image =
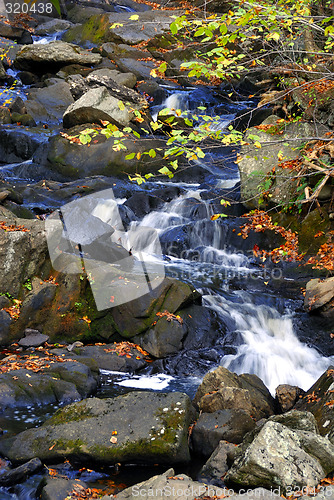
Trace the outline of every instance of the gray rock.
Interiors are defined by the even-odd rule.
[[[16,56],[15,65],[18,69],[41,72],[40,71],[42,67],[44,72],[47,68],[60,69],[61,66],[68,64],[75,64],[92,65],[99,64],[102,59],[100,54],[93,53],[80,48],[78,46],[61,41],[54,41],[47,44],[36,44],[23,46]]]
[[[65,128],[69,128],[79,124],[90,123],[95,123],[100,124],[101,120],[105,120],[122,127],[130,125],[130,122],[134,117],[133,111],[118,99],[110,95],[107,89],[100,87],[102,88],[91,89],[79,99],[68,107],[63,116],[63,124]]]
[[[11,300],[5,295],[0,295],[0,310],[4,308],[7,308],[11,306],[12,304]],[[0,323],[1,325],[1,320]]]
[[[160,311],[167,311],[173,314],[184,307],[200,300],[200,296],[198,292],[187,284],[181,282],[167,277],[161,284],[149,294],[127,303],[121,305],[111,310],[111,313],[116,330],[125,338],[131,338],[146,331],[157,318],[156,314]]]
[[[51,19],[51,20],[43,23],[37,26],[34,31],[35,35],[40,35],[38,36],[47,35],[51,35],[51,34],[66,30],[73,26],[73,23],[67,20],[63,19]]]
[[[99,378],[97,365],[91,360],[84,360],[82,357],[82,363],[71,361],[65,361],[62,363],[51,362],[49,368],[45,368],[36,373],[26,369],[21,369],[0,374],[0,403],[2,408],[22,408],[28,405],[42,405],[52,403],[71,403],[86,397],[91,394],[96,390]],[[11,360],[15,363],[15,359]]]
[[[304,306],[307,311],[312,312],[316,312],[321,314],[325,316],[334,316],[334,277],[333,277],[322,280],[320,279],[313,279],[309,281],[306,285],[306,292],[304,302]]]
[[[35,129],[31,130],[22,128],[19,129],[10,127],[7,128],[3,127],[0,130],[0,155],[3,162],[10,163],[21,162],[30,159],[41,144],[46,143],[49,137],[49,132],[43,129]]]
[[[127,44],[120,44],[112,42],[108,42],[101,45],[102,55],[112,59],[116,57],[127,58],[134,60],[147,57],[151,54],[146,50],[142,50]]]
[[[272,421],[280,423],[293,430],[299,430],[319,434],[318,426],[315,418],[313,414],[309,411],[292,410],[282,415],[276,415],[269,418],[269,421]]]
[[[11,112],[12,113],[25,114],[27,111],[25,105],[25,103],[22,98],[18,96],[9,104],[9,108]]]
[[[180,11],[165,11],[153,10],[144,12],[135,12],[140,18],[136,21],[131,20],[131,14],[127,12],[125,13],[115,13],[98,15],[92,15],[82,26],[78,26],[71,28],[65,33],[64,40],[69,41],[74,41],[79,44],[87,46],[92,44],[88,42],[98,43],[111,41],[117,43],[122,43],[130,45],[134,45],[146,40],[153,38],[168,31],[170,25],[173,20],[172,15],[180,15]],[[82,22],[77,19],[70,18],[76,22]],[[114,28],[110,29],[113,24]]]
[[[274,400],[266,387],[260,379],[255,375],[247,374],[243,374],[239,376],[223,367],[218,367],[217,369],[206,374],[195,395],[194,402],[203,412],[214,412],[221,409],[243,409],[250,415],[257,420],[271,416],[274,412]]]
[[[0,22],[0,36],[5,38],[9,38],[9,39],[18,41],[22,38],[25,33],[28,33],[23,28],[17,27],[14,26],[9,23],[5,23],[2,19]],[[32,42],[27,42],[30,43]]]
[[[125,158],[128,154],[147,151],[150,149],[164,148],[166,143],[158,139],[139,139],[135,141],[132,139],[126,139],[124,143],[126,150],[115,151],[114,147],[116,138],[110,138],[106,140],[104,136],[99,136],[100,140],[96,143],[91,144],[89,148],[73,143],[61,136],[54,136],[50,141],[48,150],[45,154],[45,147],[36,152],[34,158],[37,163],[45,162],[45,166],[58,173],[59,173],[67,179],[76,179],[84,177],[96,175],[119,176],[124,177],[125,173],[133,174],[140,171],[142,174],[160,169],[164,162],[161,154],[158,150],[156,158],[152,159],[147,155],[141,155],[139,161],[136,156],[130,161]],[[74,135],[78,134],[87,127],[83,125],[68,130],[68,135]],[[47,158],[44,160],[44,154]]]
[[[191,435],[191,439],[192,447],[195,453],[203,456],[208,457],[214,452],[221,440],[227,441],[236,444],[241,443],[245,434],[251,431],[255,428],[255,421],[243,410],[220,410],[213,413],[202,413],[196,423]]]
[[[132,89],[135,85],[137,81],[136,76],[131,72],[123,73],[119,71],[107,68],[98,69],[90,73],[86,80],[89,82],[96,77],[105,77],[114,80],[117,84],[125,86]]]
[[[165,318],[160,318],[154,326],[148,332],[136,339],[140,346],[150,354],[157,358],[162,358],[178,352],[182,349],[182,341],[187,333],[187,329],[185,325],[180,323],[176,318],[169,321]]]
[[[68,406],[57,411],[55,415],[38,428],[29,429],[13,437],[0,442],[0,452],[14,462],[27,460],[37,455],[43,461],[58,461],[64,458],[99,462],[104,464],[125,463],[158,463],[163,464],[184,463],[190,460],[187,435],[193,412],[190,400],[187,395],[180,393],[131,392],[123,396],[109,399],[100,399],[92,398]]]
[[[200,471],[198,479],[203,479],[207,480],[211,482],[212,481],[216,484],[222,484],[222,478],[226,473],[230,467],[231,463],[234,461],[236,449],[236,445],[225,441],[220,441],[219,445],[216,448],[205,464]]]
[[[8,292],[10,295],[17,296],[23,283],[30,279],[37,274],[44,264],[48,256],[48,250],[45,236],[44,223],[38,220],[26,220],[16,219],[16,224],[22,227],[22,230],[8,232],[4,231],[0,231],[0,289],[2,293]],[[23,228],[27,229],[24,232]]]
[[[66,110],[74,101],[71,93],[71,89],[69,84],[61,80],[55,80],[55,83],[44,88],[33,88],[28,91],[27,101],[25,103],[27,111],[34,119],[38,123],[58,123],[61,121],[63,114]]]
[[[79,494],[83,492],[83,490],[87,488],[87,484],[82,481],[78,480],[64,479],[48,477],[47,480],[47,484],[43,487],[41,495],[41,500],[63,500],[68,497],[71,493],[75,493]]]
[[[225,483],[245,486],[280,487],[283,492],[295,487],[302,488],[306,486],[314,486],[334,468],[334,448],[328,439],[309,431],[293,430],[280,423],[273,421],[269,421],[263,425],[250,444],[248,445],[247,441],[243,443],[243,450],[233,464],[224,479]]]
[[[152,70],[156,68],[154,61],[139,61],[135,59],[131,59],[127,57],[115,57],[118,67],[124,72],[132,72],[136,76],[138,80],[148,80],[152,78],[150,74]]]
[[[46,342],[48,342],[49,338],[47,335],[44,335],[40,333],[36,334],[30,334],[23,338],[18,342],[20,346],[25,348],[30,347],[37,347],[41,346]]]
[[[287,384],[280,384],[276,389],[276,398],[279,405],[280,409],[283,413],[291,410],[296,403],[299,399],[305,392],[300,388],[296,386],[292,386]]]
[[[19,483],[27,479],[27,477],[37,472],[44,467],[39,458],[33,458],[28,462],[6,472],[2,472],[0,476],[0,485],[3,486],[17,485]]]
[[[86,346],[79,350],[79,355],[78,360],[80,360],[80,356],[92,357],[97,363],[100,369],[111,371],[118,371],[128,373],[132,373],[146,366],[147,364],[145,356],[134,347],[129,346],[129,353],[131,357],[129,358],[125,356],[119,356],[115,344],[107,344],[104,346]]]

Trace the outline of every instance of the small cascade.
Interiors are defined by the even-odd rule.
[[[167,108],[170,110],[171,114],[175,114],[175,110],[187,111],[189,108],[189,90],[184,92],[178,92],[170,94],[160,105],[151,107],[151,114],[154,121],[156,121],[158,115],[161,110]]]
[[[214,310],[234,335],[234,340],[241,344],[236,349],[236,353],[225,355],[221,361],[221,365],[236,373],[253,373],[260,377],[274,396],[276,387],[280,384],[288,384],[298,386],[305,390],[309,389],[315,381],[327,368],[331,364],[331,359],[323,357],[314,349],[300,342],[294,331],[291,314],[287,312],[283,314],[273,307],[266,305],[256,305],[252,299],[252,294],[241,291],[235,293],[228,298],[219,295],[208,295],[204,297],[204,303]]]

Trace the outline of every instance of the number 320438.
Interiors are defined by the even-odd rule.
[[[5,6],[7,14],[18,14],[23,13],[27,14],[32,13],[37,13],[42,14],[44,13],[51,14],[53,10],[53,4],[48,2],[44,3],[34,3],[33,5],[29,5],[26,3],[12,2],[14,3],[6,3]]]

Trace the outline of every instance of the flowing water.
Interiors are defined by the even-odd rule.
[[[179,189],[179,194],[158,209],[131,223],[130,228],[155,228],[159,235],[163,256],[155,254],[156,247],[150,245],[145,231],[137,231],[135,245],[145,249],[146,257],[153,262],[161,262],[165,266],[166,274],[190,283],[203,293],[203,305],[215,319],[217,327],[213,337],[202,341],[201,348],[192,346],[179,354],[155,363],[144,373],[134,375],[102,371],[102,385],[99,391],[101,397],[113,396],[132,390],[184,391],[192,397],[205,373],[219,364],[237,373],[254,373],[262,379],[274,396],[276,386],[286,383],[308,389],[333,360],[312,346],[309,335],[300,335],[300,331],[308,330],[308,318],[300,312],[299,284],[292,285],[279,267],[277,275],[254,264],[251,252],[236,235],[240,222],[237,202],[232,208],[231,217],[212,221],[211,216],[219,211],[225,211],[218,201],[228,195],[233,200],[238,201],[238,170],[233,160],[236,153],[227,148],[217,148],[216,152],[209,151],[205,160],[194,166],[194,174],[180,175],[169,181],[147,182],[143,187],[133,186],[129,189],[147,193],[172,186]],[[152,106],[153,117],[164,107],[185,113],[205,104],[216,119],[213,128],[223,131],[238,112],[251,104],[245,100],[232,103],[206,89],[191,88],[173,91],[169,88],[166,100],[159,105]],[[40,172],[30,159],[29,161],[0,166],[0,175],[21,189],[24,194],[24,206],[39,214],[48,213],[71,199],[61,201],[53,192],[41,195],[38,183]],[[42,414],[33,410],[5,415],[5,420],[21,420],[16,430],[39,424],[49,415],[49,408]],[[26,500],[34,498],[36,476],[25,483],[25,490],[10,491],[0,488],[0,498]],[[100,206],[96,208],[95,215],[105,221],[108,216],[108,200],[101,199]],[[115,188],[118,206],[122,207],[126,199],[123,191]],[[39,38],[37,43],[45,43],[51,39]],[[326,335],[326,328],[318,335]],[[97,477],[88,479],[92,484]],[[132,211],[125,208],[127,215]],[[0,423],[6,428],[6,421]]]

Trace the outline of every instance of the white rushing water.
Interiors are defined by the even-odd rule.
[[[239,335],[240,344],[235,354],[222,357],[221,364],[230,370],[239,374],[244,373],[252,373],[258,375],[273,394],[278,384],[287,384],[296,385],[307,391],[333,361],[331,358],[325,358],[314,349],[301,342],[295,334],[291,314],[287,313],[282,314],[275,308],[264,305],[255,305],[250,294],[246,292],[236,292],[239,303],[220,296],[210,295],[204,297],[204,302],[218,313],[220,317],[232,323],[232,330]]]
[[[281,313],[275,308],[264,304],[257,305],[251,292],[242,291],[230,292],[226,283],[224,296],[216,294],[204,296],[204,304],[213,309],[238,340],[235,354],[225,355],[220,363],[230,370],[237,373],[252,373],[259,376],[274,396],[276,387],[280,384],[296,385],[305,390],[309,389],[317,379],[334,360],[321,356],[317,350],[306,345],[299,340],[293,328],[292,316],[289,312]],[[217,267],[215,265],[218,261],[220,268],[227,268],[240,275],[252,271],[248,257],[243,254],[226,250],[223,246],[221,227],[218,222],[211,236],[201,233],[201,225],[194,222],[189,239],[191,250],[200,247],[199,259],[194,261],[190,259],[170,256],[170,260],[165,263],[166,267],[172,266],[182,270],[180,278],[184,276],[194,280],[202,276],[203,283],[209,283]],[[191,220],[187,217],[189,200],[197,200],[203,208],[202,217],[209,219],[212,212],[211,206],[200,198],[200,190],[192,190],[168,203],[159,211],[153,212],[144,217],[139,226],[154,227],[161,233],[178,225],[186,224]]]

